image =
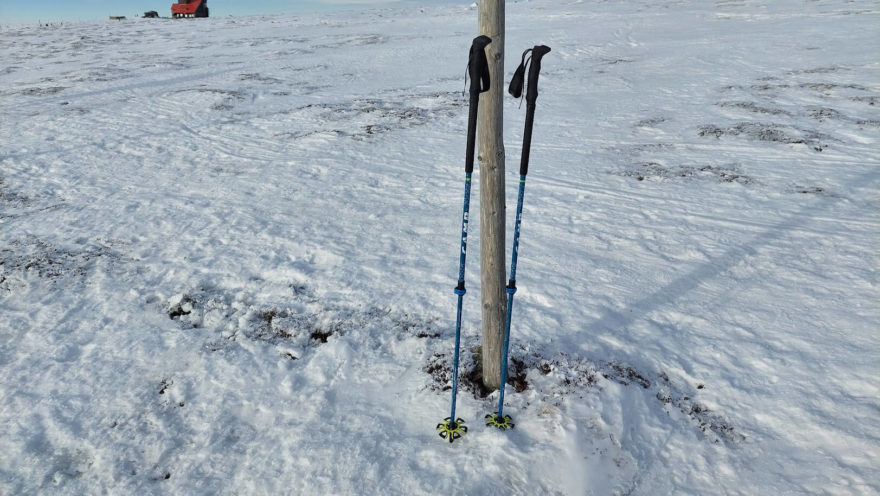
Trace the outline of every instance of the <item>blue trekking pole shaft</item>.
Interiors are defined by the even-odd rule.
[[[454,291],[457,296],[457,304],[453,369],[451,409],[450,417],[436,426],[440,436],[452,442],[468,431],[467,427],[463,425],[464,421],[456,418],[456,400],[457,396],[463,298],[466,293],[465,284],[465,274],[467,247],[467,234],[472,174],[474,166],[474,162],[479,95],[489,89],[489,78],[488,63],[485,53],[485,48],[492,40],[486,36],[478,36],[473,41],[469,54],[468,73],[471,80],[466,154],[465,161],[465,187],[462,220],[459,270],[457,285]]]
[[[502,361],[498,408],[495,417],[487,416],[489,424],[504,429],[513,428],[512,419],[503,416],[503,407],[504,393],[507,377],[509,345],[514,295],[517,291],[516,284],[516,275],[518,251],[524,194],[529,161],[532,134],[538,89],[538,80],[542,57],[550,51],[549,47],[542,45],[537,45],[523,54],[523,60],[510,84],[509,92],[518,98],[521,94],[525,76],[526,54],[531,51],[526,97],[527,107],[520,168],[520,177],[509,281],[506,290],[508,300]]]
[[[452,396],[450,417],[454,422],[455,418],[456,401],[458,382],[458,375],[459,355],[463,298],[466,293],[464,277],[465,273],[467,244],[467,235],[471,182],[472,173],[466,171],[464,202],[462,221],[459,276],[458,283],[455,289],[455,293],[458,297],[456,322],[453,373]]]
[[[526,174],[521,174],[520,178],[517,205],[510,275],[508,284],[506,291],[508,298],[504,345],[502,361],[501,382],[497,414],[500,418],[503,413],[504,388],[507,378],[507,370],[509,342],[514,295],[516,292],[516,271],[522,211],[526,180]]]

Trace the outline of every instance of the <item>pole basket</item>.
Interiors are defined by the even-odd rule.
[[[450,417],[446,417],[443,422],[437,424],[436,430],[441,438],[446,439],[451,443],[460,438],[467,432],[468,428],[464,425],[465,421],[460,418],[456,418],[454,422]]]
[[[492,413],[485,416],[486,425],[490,427],[494,427],[503,430],[509,430],[515,427],[513,420],[509,415],[505,415],[501,416],[496,413]]]

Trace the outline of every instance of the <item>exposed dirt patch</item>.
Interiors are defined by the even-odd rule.
[[[317,341],[321,343],[327,343],[330,336],[334,334],[334,330],[325,330],[317,329],[311,332],[310,337],[313,341]]]
[[[31,96],[35,97],[44,96],[49,96],[57,94],[66,89],[66,87],[62,86],[50,86],[48,87],[33,87],[22,90],[20,94],[24,96]]]
[[[650,381],[632,367],[612,361],[605,364],[603,368],[602,376],[606,379],[612,380],[626,386],[632,384],[636,384],[644,389],[648,389],[651,385]]]
[[[835,109],[823,107],[817,108],[812,108],[807,111],[807,115],[816,120],[821,121],[834,120],[838,120],[847,119],[844,115]]]
[[[735,444],[745,440],[745,436],[738,432],[734,426],[725,416],[713,411],[704,404],[696,400],[693,395],[684,393],[672,386],[666,373],[662,373],[658,376],[659,380],[655,396],[662,404],[677,408],[692,421],[706,437],[716,443],[724,441]],[[696,386],[697,391],[706,390],[706,385],[701,383]]]
[[[282,84],[285,82],[283,80],[270,76],[265,76],[258,73],[244,73],[239,75],[239,79],[246,81],[253,81],[266,84]]]
[[[295,116],[300,116],[304,120],[324,123],[325,128],[282,133],[279,137],[298,139],[325,134],[363,139],[393,131],[423,125],[440,118],[457,116],[460,108],[467,105],[467,101],[459,92],[437,93],[424,94],[403,94],[389,95],[383,98],[371,98],[357,99],[347,102],[310,104],[287,112]]]
[[[660,124],[661,124],[667,120],[665,117],[650,117],[637,122],[634,126],[640,128],[650,128],[655,127]]]
[[[10,292],[30,278],[35,277],[53,284],[61,280],[68,280],[78,283],[85,283],[99,264],[105,264],[112,270],[124,257],[108,244],[98,241],[84,240],[81,244],[63,248],[37,237],[30,236],[11,243],[9,247],[0,249],[0,295],[3,291]]]
[[[179,299],[174,299],[169,302],[167,313],[170,319],[174,320],[192,313],[194,300],[190,297],[182,294]]]
[[[518,352],[510,359],[508,383],[514,390],[506,393],[519,393],[538,387],[535,391],[544,402],[560,406],[566,397],[573,396],[580,398],[590,394],[597,394],[613,383],[625,387],[636,387],[655,398],[661,408],[676,408],[712,442],[738,443],[745,439],[723,415],[713,411],[694,397],[699,393],[708,389],[704,382],[684,388],[674,385],[666,373],[650,373],[616,360],[605,361],[597,365],[583,358],[562,353],[546,357],[537,352],[525,353],[521,350],[510,350]],[[483,388],[480,364],[479,346],[462,354],[459,369],[459,391],[466,391],[478,399],[485,398],[491,392]],[[452,356],[445,353],[434,353],[428,359],[424,368],[430,379],[428,386],[433,391],[448,392],[452,387]],[[539,386],[532,385],[528,380],[528,374],[540,374]]]
[[[879,98],[875,96],[857,96],[855,97],[851,97],[850,100],[855,102],[866,103],[870,106],[874,106]]]
[[[395,331],[407,335],[414,336],[421,339],[437,338],[442,335],[436,318],[430,318],[428,319],[405,312],[406,313],[389,315]]]
[[[4,205],[9,205],[15,207],[20,207],[25,206],[31,201],[27,196],[14,191],[7,185],[3,177],[0,177],[0,206]]]
[[[174,384],[173,380],[169,379],[163,379],[159,387],[158,392],[159,395],[164,395],[169,388]]]
[[[458,385],[459,390],[469,392],[475,398],[485,398],[495,390],[484,387],[483,381],[482,360],[480,347],[476,347],[468,352],[461,351],[460,355]],[[429,358],[424,370],[430,375],[432,380],[429,384],[429,388],[436,391],[449,391],[452,387],[452,378],[453,356],[442,353],[435,353]],[[518,358],[511,358],[508,367],[508,375],[506,383],[518,393],[529,390],[529,382],[527,378],[528,367],[525,360]]]
[[[756,182],[753,178],[741,172],[736,164],[721,166],[704,165],[700,166],[680,166],[668,165],[655,161],[650,161],[631,165],[623,171],[617,173],[622,176],[635,178],[639,181],[650,180],[698,180],[722,183],[735,183],[745,185],[749,185]]]
[[[776,108],[761,106],[753,102],[741,101],[737,101],[735,102],[722,102],[717,104],[718,106],[728,108],[733,108],[757,114],[777,115],[792,116],[793,114],[788,111]]]
[[[801,130],[774,124],[750,122],[741,122],[734,125],[725,127],[713,125],[702,125],[697,128],[698,136],[719,138],[727,136],[743,137],[753,141],[787,144],[803,144],[818,152],[828,147],[828,143],[834,140],[831,137],[817,131],[809,130]]]

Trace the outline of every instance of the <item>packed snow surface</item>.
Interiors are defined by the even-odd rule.
[[[449,412],[467,109],[463,78],[477,17],[476,6],[460,5],[292,16],[92,22],[0,27],[0,494],[507,494],[624,495],[880,494],[880,313],[877,275],[880,240],[880,28],[880,5],[869,0],[591,1],[507,2],[506,71],[508,82],[524,48],[546,43],[525,201],[511,342],[511,378],[504,405],[517,427],[504,433],[482,425],[499,393],[481,397],[470,382],[480,337],[479,224],[472,216],[462,339],[462,382],[457,411],[471,429],[452,445],[439,438],[434,428]],[[525,105],[504,100],[509,215],[515,203]],[[472,213],[479,210],[479,188],[474,188]]]

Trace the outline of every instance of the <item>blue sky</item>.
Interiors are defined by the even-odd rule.
[[[66,20],[105,19],[111,15],[123,15],[129,17],[141,15],[146,11],[155,10],[163,16],[170,16],[170,6],[177,0],[0,0],[0,23],[53,22]],[[356,7],[365,7],[396,3],[396,0],[213,0],[208,0],[211,16],[243,15],[288,12],[308,12],[332,10]],[[433,3],[433,0],[425,0],[425,3]]]

